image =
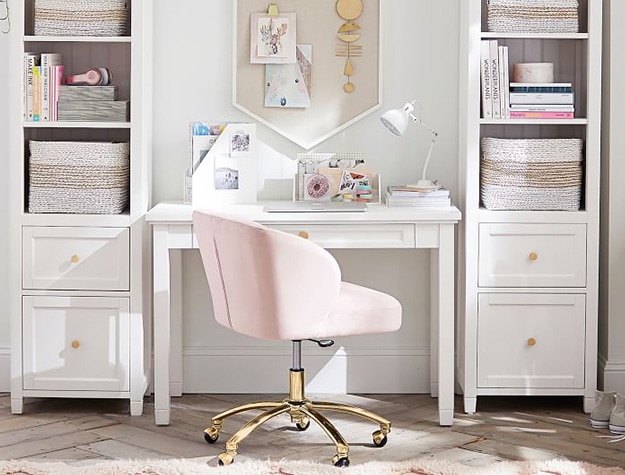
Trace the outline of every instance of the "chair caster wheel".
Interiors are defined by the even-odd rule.
[[[339,467],[348,467],[350,464],[350,462],[348,458],[346,457],[341,457],[343,458],[339,458],[335,463],[334,461],[334,466]]]
[[[219,434],[217,432],[216,434],[205,432],[204,434],[204,438],[206,442],[210,444],[214,444],[218,439],[219,438]]]
[[[382,431],[378,430],[374,432],[373,432],[372,436],[373,438],[373,442],[376,447],[384,447],[389,439],[387,437]]]
[[[300,431],[304,431],[308,429],[310,425],[310,419],[306,417],[301,422],[297,422],[296,425],[297,429]]]
[[[218,458],[219,458],[218,463],[219,466],[229,465],[233,463],[234,461],[234,456],[231,455],[226,452],[219,455]]]

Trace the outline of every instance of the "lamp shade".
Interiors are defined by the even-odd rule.
[[[408,124],[408,114],[405,109],[394,109],[386,111],[381,117],[380,119],[384,126],[390,130],[394,134],[398,136],[403,135],[407,128]]]

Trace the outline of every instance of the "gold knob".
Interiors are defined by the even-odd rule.
[[[528,257],[530,261],[536,261],[538,259],[538,255],[534,252],[531,252]]]
[[[301,237],[305,239],[307,239],[309,238],[309,234],[305,231],[301,231],[298,233],[299,237]]]
[[[78,263],[80,259],[78,255],[75,254],[71,256],[70,261],[75,264],[76,263]]]
[[[536,345],[536,341],[535,338],[529,338],[527,341],[528,346],[534,346]]]
[[[73,349],[78,349],[80,345],[80,344],[77,340],[73,340],[75,341],[72,341],[71,345]]]

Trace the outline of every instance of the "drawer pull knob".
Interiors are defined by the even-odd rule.
[[[77,340],[73,340],[75,341],[72,341],[71,345],[73,349],[78,349],[80,345],[80,344]]]
[[[71,256],[70,261],[75,264],[79,262],[80,260],[79,256],[75,254]]]
[[[536,341],[535,338],[529,338],[527,341],[528,346],[534,346],[536,345]]]
[[[534,252],[531,252],[529,255],[529,260],[532,261],[536,261],[538,259],[538,255]]]
[[[309,238],[309,234],[305,231],[300,231],[298,234],[298,236],[302,238],[307,239]]]

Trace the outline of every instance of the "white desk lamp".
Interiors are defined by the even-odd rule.
[[[394,109],[386,111],[381,117],[381,122],[394,134],[401,137],[407,129],[409,120],[421,126],[430,132],[432,136],[432,140],[428,151],[423,169],[421,178],[417,183],[410,186],[427,189],[437,189],[441,187],[434,181],[426,179],[426,175],[427,169],[438,133],[434,130],[422,122],[420,118],[412,112],[415,108],[414,105],[416,100],[405,104],[402,109]]]

